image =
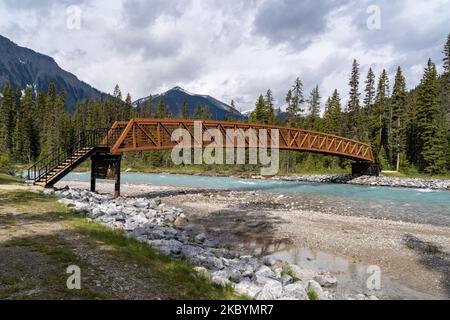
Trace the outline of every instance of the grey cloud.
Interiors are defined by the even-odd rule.
[[[123,17],[126,23],[130,26],[138,28],[145,28],[152,24],[161,15],[166,15],[175,17],[179,17],[186,9],[191,4],[191,0],[185,0],[181,1],[173,0],[153,0],[149,1],[143,0],[125,0],[123,4]]]
[[[266,37],[273,43],[287,42],[296,47],[302,47],[308,44],[312,38],[325,30],[327,22],[327,15],[338,7],[345,5],[349,1],[340,1],[334,0],[328,1],[306,0],[301,1],[295,0],[269,0],[264,2],[259,9],[255,18],[254,25],[254,33]]]
[[[124,55],[135,54],[141,54],[144,59],[154,59],[162,57],[169,58],[177,55],[183,47],[183,39],[174,35],[170,36],[161,37],[146,30],[128,28],[125,30],[119,30],[111,32],[109,40],[109,45],[117,52]]]

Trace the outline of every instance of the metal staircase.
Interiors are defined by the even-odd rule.
[[[83,162],[93,155],[100,152],[109,152],[111,134],[109,133],[109,129],[98,129],[94,130],[91,130],[80,133],[77,141],[67,148],[55,150],[52,154],[42,159],[31,167],[28,170],[27,182],[44,187],[51,187]]]

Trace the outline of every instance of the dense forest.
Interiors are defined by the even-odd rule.
[[[428,60],[420,83],[412,90],[407,89],[402,69],[398,66],[392,86],[385,69],[377,76],[370,67],[364,80],[360,74],[358,61],[354,60],[349,79],[349,99],[345,104],[341,101],[340,94],[336,89],[326,100],[324,112],[321,116],[321,97],[319,87],[315,86],[309,94],[304,93],[302,80],[298,77],[286,95],[286,112],[281,112],[280,108],[275,106],[271,89],[259,96],[248,121],[257,123],[285,125],[331,133],[371,143],[377,160],[384,170],[395,170],[407,173],[417,172],[436,175],[446,173],[450,168],[450,33],[443,51],[443,73],[439,74],[433,61]],[[189,114],[187,102],[178,115],[170,114],[163,100],[154,105],[152,99],[134,108],[129,93],[124,99],[118,85],[111,96],[98,100],[90,100],[79,102],[74,114],[66,112],[65,93],[57,91],[55,84],[51,83],[46,91],[35,92],[31,87],[22,90],[7,83],[3,88],[0,100],[0,168],[16,163],[30,163],[49,155],[57,148],[67,148],[76,140],[79,133],[85,130],[110,127],[115,120],[128,120],[134,117],[211,119],[212,115],[203,105],[196,106],[194,114]],[[306,169],[313,171],[345,169],[350,165],[347,160],[328,156],[283,152],[281,160],[283,171],[294,172]],[[171,167],[170,152],[140,152],[135,154],[128,154],[124,157],[125,165],[139,167]],[[238,166],[236,170],[250,170],[250,166]]]

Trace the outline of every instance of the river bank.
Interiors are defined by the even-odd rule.
[[[450,190],[450,180],[427,178],[429,179],[419,178],[413,178],[393,177],[381,176],[377,177],[373,176],[362,176],[358,177],[346,176],[317,175],[307,176],[299,176],[295,175],[293,176],[283,176],[270,178],[276,180],[303,182],[318,183],[330,183],[347,184],[373,186],[393,187],[408,188],[414,188],[438,190]],[[254,177],[259,178],[264,179],[261,177]]]
[[[339,285],[333,293],[335,298],[344,298],[361,293],[368,293],[360,298],[375,294],[378,298],[447,299],[450,291],[449,276],[450,229],[446,226],[407,222],[356,215],[351,212],[338,212],[340,207],[332,208],[326,203],[327,211],[301,202],[301,196],[271,194],[261,191],[243,191],[203,190],[196,188],[123,184],[122,191],[123,196],[153,198],[158,196],[163,203],[182,209],[190,223],[183,229],[193,236],[203,233],[209,238],[219,242],[224,247],[247,255],[268,257],[284,260],[288,263],[300,265],[302,270],[313,269],[314,274],[327,271],[339,281]],[[372,265],[378,266],[382,273],[382,290],[374,292],[369,291],[364,286],[367,279],[367,268]],[[74,188],[89,188],[86,182],[65,182],[60,183],[60,187],[67,185]],[[109,183],[98,183],[99,192],[111,192],[113,186]]]

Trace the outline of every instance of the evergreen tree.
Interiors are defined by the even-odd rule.
[[[263,124],[267,124],[268,118],[267,120],[266,104],[263,95],[261,94],[255,104],[255,108],[253,112],[251,114],[249,118],[249,122]]]
[[[318,85],[316,85],[316,87],[312,89],[308,100],[309,110],[308,108],[307,128],[310,129],[315,129],[319,120],[320,120],[320,99],[321,99]]]
[[[399,171],[400,167],[401,154],[405,149],[405,138],[404,134],[405,129],[405,125],[404,121],[406,112],[407,92],[405,79],[403,75],[400,67],[398,67],[395,79],[391,100],[392,115],[391,120],[392,126],[392,130],[390,134],[390,142],[389,144],[392,148],[392,154],[395,158],[390,160],[395,163],[396,170]]]
[[[187,100],[185,97],[182,109],[182,113],[181,115],[183,119],[189,119],[189,109]]]
[[[14,102],[13,91],[12,86],[8,83],[6,83],[3,88],[2,95],[3,96],[2,101],[0,108],[0,153],[5,155],[10,156],[12,152],[13,142],[12,137],[15,126],[14,117]]]
[[[443,113],[441,107],[438,102],[438,77],[435,64],[429,59],[418,89],[417,114],[417,119],[419,140],[422,151],[419,161],[419,169],[431,174],[437,174],[445,171],[446,160],[445,157],[446,136],[444,124],[442,117]]]
[[[114,101],[112,113],[113,120],[116,121],[122,120],[124,115],[122,114],[124,113],[122,109],[122,94],[120,89],[118,85],[116,85],[113,93]]]
[[[275,120],[274,107],[274,100],[272,92],[269,88],[266,93],[264,103],[265,101],[265,111],[266,115],[265,118],[265,123],[269,124],[273,124]]]
[[[352,65],[352,70],[349,82],[350,90],[349,95],[349,99],[347,107],[347,114],[346,118],[347,122],[347,136],[356,139],[362,139],[362,129],[360,104],[359,95],[360,97],[359,88],[359,65],[355,58]]]
[[[365,81],[365,88],[364,107],[364,111],[363,113],[365,117],[367,117],[372,113],[375,97],[376,92],[375,89],[375,75],[372,70],[372,68],[369,68],[369,69],[366,80]]]
[[[128,121],[134,118],[135,116],[132,104],[131,95],[128,93],[125,100],[124,111],[124,120]]]
[[[297,78],[294,84],[292,89],[289,90],[286,98],[287,106],[286,112],[287,114],[287,119],[288,125],[293,127],[297,127],[301,125],[301,116],[304,111],[302,108],[302,104],[305,102],[303,94],[303,84],[299,78]]]
[[[163,99],[160,99],[155,111],[154,118],[166,118],[169,116],[169,112],[167,108]]]
[[[147,101],[147,106],[145,110],[144,117],[152,117],[153,115],[153,97],[150,95]]]
[[[212,118],[212,114],[211,113],[207,107],[201,104],[198,104],[194,112],[193,117],[195,119],[204,120],[208,120]]]
[[[385,70],[383,70],[379,78],[375,100],[374,107],[371,117],[371,135],[372,145],[374,149],[374,154],[376,158],[383,157],[382,152],[383,148],[387,147],[387,128],[388,110],[389,88],[388,76]]]
[[[341,135],[343,129],[342,126],[342,114],[341,101],[340,96],[336,88],[331,97],[329,97],[326,104],[326,108],[324,114],[324,130],[325,132],[337,135]]]

